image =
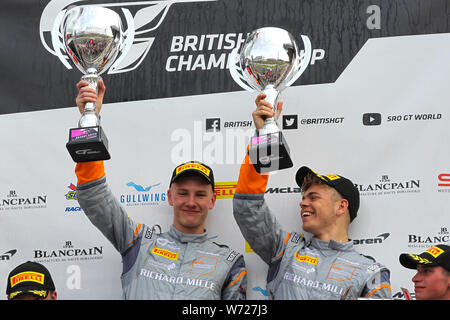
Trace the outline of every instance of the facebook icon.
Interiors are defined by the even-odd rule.
[[[206,132],[219,132],[220,130],[220,118],[213,118],[209,119],[206,119]]]

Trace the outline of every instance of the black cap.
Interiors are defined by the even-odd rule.
[[[32,294],[42,298],[46,298],[49,291],[55,291],[55,286],[48,269],[41,264],[34,262],[28,261],[20,265],[10,272],[8,279],[6,293],[11,300],[22,294]]]
[[[352,221],[356,218],[360,203],[360,198],[358,189],[355,186],[352,181],[342,176],[335,174],[320,175],[311,169],[307,167],[303,166],[297,171],[295,179],[300,188],[301,188],[305,177],[310,173],[318,178],[323,181],[329,186],[333,187],[345,199],[349,202],[350,221]],[[303,192],[307,190],[302,190]]]
[[[418,255],[412,254],[404,253],[399,256],[399,260],[402,265],[407,268],[412,269],[416,269],[418,264],[426,266],[440,266],[450,272],[450,246],[440,244],[430,248],[424,252]]]
[[[181,164],[174,169],[171,178],[169,188],[175,180],[184,175],[188,173],[192,173],[202,177],[212,186],[214,192],[214,177],[212,169],[208,166],[200,162],[196,161],[190,161],[185,163]]]

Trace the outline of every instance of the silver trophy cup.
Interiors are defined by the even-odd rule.
[[[288,31],[273,27],[264,27],[251,32],[240,49],[240,53],[235,49],[231,56],[230,71],[233,78],[240,86],[249,91],[254,91],[266,94],[266,100],[273,106],[275,113],[280,97],[280,93],[298,79],[308,65],[311,54],[311,45],[309,40],[306,36],[302,36],[305,47],[303,54],[301,55],[294,37]],[[284,169],[293,166],[288,146],[277,123],[273,117],[266,119],[263,127],[251,138],[249,153],[252,162],[258,172],[266,172]]]
[[[71,8],[67,11],[62,21],[65,49],[76,67],[84,74],[81,79],[89,82],[89,87],[97,91],[97,83],[101,79],[100,74],[106,71],[115,61],[123,45],[123,30],[120,16],[112,10],[98,6],[80,6]],[[78,123],[78,128],[70,129],[69,140],[66,146],[75,162],[80,162],[111,159],[108,149],[108,141],[100,125],[100,118],[96,111],[96,104],[91,102],[85,104],[85,109]]]

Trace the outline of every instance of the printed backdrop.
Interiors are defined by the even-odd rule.
[[[350,225],[350,235],[357,251],[375,258],[390,269],[394,298],[403,299],[402,287],[413,292],[412,278],[414,271],[403,268],[397,260],[401,252],[419,253],[438,243],[450,244],[450,218],[446,207],[450,199],[450,152],[445,144],[449,140],[450,68],[450,4],[445,0],[426,1],[354,0],[207,0],[141,1],[3,0],[0,6],[0,144],[2,152],[0,159],[0,292],[5,292],[8,273],[20,263],[31,259],[45,264],[52,273],[60,299],[121,299],[121,256],[85,216],[76,199],[74,164],[65,147],[69,128],[75,127],[80,116],[75,104],[76,84],[82,75],[70,62],[62,47],[58,22],[69,5],[99,4],[117,11],[121,16],[128,41],[119,59],[104,77],[107,88],[102,116],[102,125],[109,140],[112,159],[106,162],[107,181],[131,218],[149,225],[158,224],[166,231],[172,222],[172,208],[167,204],[166,194],[171,173],[176,164],[193,159],[206,162],[214,168],[219,198],[207,221],[207,230],[216,240],[244,253],[248,271],[248,299],[266,299],[265,282],[267,267],[247,246],[232,216],[232,196],[247,143],[254,130],[251,117],[256,94],[245,91],[234,82],[228,70],[229,55],[234,48],[241,45],[249,32],[259,27],[276,26],[291,31],[302,49],[301,35],[306,35],[312,43],[311,60],[305,72],[292,86],[283,92],[284,110],[279,122],[289,144],[295,167],[271,174],[265,198],[273,212],[288,231],[301,231],[299,212],[300,193],[294,178],[297,168],[306,164],[321,173],[338,173],[352,179],[361,192],[361,205],[357,219]],[[138,186],[151,189],[143,193]]]

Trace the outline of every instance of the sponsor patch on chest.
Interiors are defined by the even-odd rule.
[[[152,251],[151,249],[152,254],[155,254],[164,257],[168,259],[174,260],[178,260],[179,254],[168,250],[155,247],[153,247]]]
[[[319,258],[314,257],[306,255],[301,255],[297,252],[296,251],[295,256],[296,260],[300,262],[304,262],[313,265],[317,265]]]

